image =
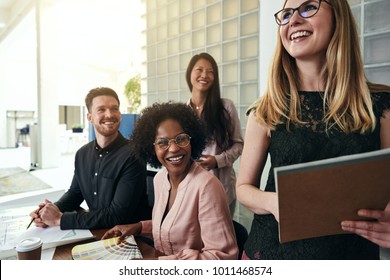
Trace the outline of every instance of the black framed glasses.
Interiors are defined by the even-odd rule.
[[[171,139],[167,138],[158,138],[153,144],[162,150],[166,150],[170,147],[171,143],[171,141],[174,141],[176,145],[182,148],[183,148],[189,145],[191,137],[188,134],[184,133],[180,133],[182,134],[178,134],[175,138]]]
[[[323,0],[311,0],[303,3],[298,7],[296,8],[286,8],[281,10],[274,14],[275,19],[277,24],[281,26],[289,23],[295,11],[297,11],[299,15],[303,18],[309,18],[315,15],[319,11],[321,4],[321,2],[325,2],[330,5],[327,1]]]

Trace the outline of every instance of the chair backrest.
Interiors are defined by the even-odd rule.
[[[239,258],[240,260],[244,249],[244,245],[248,237],[248,232],[246,228],[241,224],[238,222],[233,220],[233,223],[236,236],[237,243],[239,250],[238,260]]]
[[[154,177],[157,173],[157,171],[149,170],[147,170],[147,179],[146,177],[147,183],[147,193],[149,206],[153,208],[154,202],[154,186],[153,181]]]
[[[29,133],[29,125],[27,124],[26,126],[20,129],[20,133],[23,135],[28,135]]]

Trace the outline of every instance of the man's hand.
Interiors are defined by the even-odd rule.
[[[38,214],[38,217],[34,220],[37,226],[42,226],[42,224],[46,225],[47,226],[56,226],[60,225],[61,218],[63,214],[55,204],[54,204],[50,201],[46,199],[45,200],[44,205],[40,210]]]

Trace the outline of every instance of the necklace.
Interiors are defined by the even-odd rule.
[[[203,106],[204,105],[199,106],[194,104],[192,101],[192,99],[190,102],[192,107],[197,110],[200,110]]]

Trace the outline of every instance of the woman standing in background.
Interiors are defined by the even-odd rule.
[[[208,142],[199,161],[202,167],[214,174],[222,183],[226,193],[231,215],[233,216],[236,200],[235,186],[236,180],[236,176],[233,167],[234,163],[242,153],[243,145],[243,140],[240,123],[237,112],[233,102],[228,99],[221,98],[219,79],[218,67],[216,62],[212,56],[206,53],[201,53],[192,57],[186,71],[186,80],[191,93],[191,97],[187,103],[205,124]]]

